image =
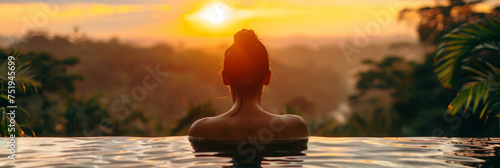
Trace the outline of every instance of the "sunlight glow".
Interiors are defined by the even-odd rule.
[[[221,25],[226,23],[231,15],[231,7],[230,7],[225,4],[221,2],[213,2],[208,4],[203,7],[198,11],[188,16],[190,20],[207,23],[214,25]]]
[[[193,8],[193,11],[186,13],[182,16],[182,20],[184,24],[182,31],[187,35],[221,36],[230,32],[234,32],[237,28],[241,29],[242,25],[240,24],[242,20],[247,19],[244,17],[245,12],[240,9],[232,7],[225,3],[218,1],[213,1],[208,3],[200,4],[197,8]]]
[[[225,19],[226,21],[227,13],[227,8],[221,4],[217,3],[211,3],[213,4],[209,4],[204,10],[199,13],[200,18],[204,20],[206,20],[212,23],[217,24],[223,22]]]

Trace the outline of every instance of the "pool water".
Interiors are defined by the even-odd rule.
[[[244,162],[245,158],[232,157],[231,154],[223,155],[217,152],[194,152],[190,142],[187,136],[177,136],[173,137],[160,137],[156,138],[144,137],[93,137],[45,138],[41,137],[33,138],[16,138],[17,143],[16,160],[11,160],[6,156],[10,155],[7,150],[0,150],[0,167],[149,167],[173,167],[177,168],[190,167],[237,167],[243,165],[251,167],[500,167],[500,138],[450,138],[428,137],[382,138],[369,137],[351,138],[310,137],[307,143],[307,150],[300,151],[295,153],[284,153],[257,157],[249,162]],[[1,148],[7,149],[7,138],[1,138],[0,143]],[[251,164],[239,164],[243,162]]]

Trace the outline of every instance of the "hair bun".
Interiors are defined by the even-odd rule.
[[[258,39],[256,35],[253,30],[249,29],[250,30],[244,29],[242,29],[234,35],[234,43],[237,44],[241,44],[246,45],[258,42]]]

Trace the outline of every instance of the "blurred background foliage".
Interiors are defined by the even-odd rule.
[[[19,48],[24,50],[19,57],[28,62],[34,73],[30,79],[35,87],[26,87],[26,92],[17,93],[18,106],[30,113],[20,114],[16,120],[27,136],[92,136],[109,135],[132,136],[156,136],[185,135],[192,123],[197,119],[222,113],[231,106],[228,89],[222,85],[219,74],[222,58],[220,54],[198,49],[185,48],[181,45],[159,44],[147,47],[121,41],[117,37],[106,40],[89,39],[86,34],[76,29],[70,34],[53,34],[43,30],[31,30],[18,43],[12,44],[13,48],[0,50],[0,61],[5,62],[6,58]],[[314,62],[306,59],[313,53],[330,57],[336,45],[313,51],[304,46],[294,46],[281,50],[270,49],[273,74],[271,85],[264,90],[263,105],[266,110],[279,114],[295,114],[303,116],[308,125],[311,135],[324,136],[499,136],[499,120],[492,117],[480,117],[480,113],[465,110],[447,114],[449,105],[460,91],[460,87],[443,87],[435,73],[435,56],[444,35],[462,25],[485,19],[498,23],[500,7],[495,8],[489,13],[474,12],[473,6],[483,1],[449,0],[449,5],[400,10],[398,21],[403,22],[414,19],[411,14],[418,14],[417,30],[420,42],[430,49],[420,61],[408,60],[403,53],[386,55],[382,58],[363,59],[359,64],[354,63],[349,65],[359,69],[355,74],[355,94],[348,94],[346,87],[351,74],[345,72],[345,65],[336,66],[331,70],[320,66],[321,60]],[[161,72],[169,72],[168,77],[156,81],[158,85],[146,93],[144,100],[134,99],[133,88],[143,86],[143,79],[150,74],[146,67],[153,69],[158,66]],[[499,65],[498,49],[476,53],[475,58],[483,58],[491,64],[493,69]],[[456,77],[458,86],[470,81],[470,74],[462,73]],[[407,44],[402,42],[392,44],[393,49]],[[2,95],[5,91],[6,81],[2,80]],[[113,102],[118,102],[122,110],[114,108]],[[298,63],[286,64],[295,58]],[[343,97],[349,98],[342,104]],[[2,101],[3,108],[7,102]],[[220,52],[227,46],[222,46]]]

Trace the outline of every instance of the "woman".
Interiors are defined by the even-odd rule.
[[[269,84],[271,74],[269,66],[269,60],[267,51],[265,47],[258,39],[255,33],[251,30],[244,29],[234,34],[234,43],[226,50],[224,59],[223,68],[221,72],[223,83],[230,87],[233,103],[232,109],[218,116],[202,118],[193,123],[189,131],[188,135],[192,137],[216,140],[242,140],[250,138],[273,140],[297,138],[308,136],[308,132],[305,122],[300,116],[294,115],[277,115],[264,111],[261,107],[260,103],[263,86]]]

